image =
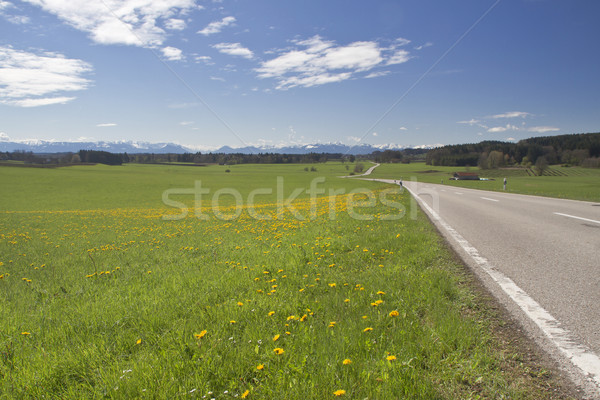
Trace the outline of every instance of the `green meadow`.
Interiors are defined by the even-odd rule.
[[[0,399],[129,399],[133,398],[250,399],[397,399],[556,398],[553,374],[533,364],[494,329],[503,323],[472,286],[471,278],[420,211],[412,209],[408,193],[381,183],[337,178],[347,173],[346,164],[316,164],[317,171],[304,171],[305,165],[248,165],[195,167],[154,165],[82,166],[52,169],[1,167],[0,177]],[[395,174],[394,166],[381,166],[381,176]]]
[[[503,191],[503,179],[507,178],[507,192],[523,194],[600,202],[600,169],[575,167],[551,166],[545,171],[543,176],[534,176],[524,168],[506,168],[491,170],[481,170],[474,168],[434,166],[423,163],[412,163],[410,164],[383,164],[374,170],[371,177],[386,179],[402,179],[408,181],[415,179],[420,182],[435,183],[470,188],[495,191]],[[458,181],[450,180],[454,172],[475,172],[482,178],[489,178],[489,181]]]

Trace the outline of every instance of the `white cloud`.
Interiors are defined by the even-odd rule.
[[[203,29],[197,32],[198,33],[207,36],[212,34],[219,33],[223,28],[235,23],[236,17],[228,16],[219,21],[212,22]]]
[[[118,125],[115,123],[99,123],[101,124],[97,124],[96,127],[113,127]]]
[[[189,126],[194,124],[194,122],[192,121],[183,121],[179,123],[179,125],[184,126]]]
[[[0,132],[0,142],[5,141],[3,142],[7,142],[11,140],[9,136],[5,133],[4,132]],[[1,7],[1,2],[0,5]]]
[[[88,33],[91,39],[97,43],[104,44],[122,44],[148,47],[162,45],[166,37],[166,31],[158,24],[166,20],[165,27],[173,26],[172,18],[184,14],[197,7],[194,0],[104,0],[100,1],[78,0],[24,0],[56,16],[75,28]]]
[[[184,59],[182,52],[182,50],[172,47],[168,46],[160,50],[162,52],[164,57],[171,61],[180,61]]]
[[[390,71],[380,71],[376,72],[373,72],[365,76],[365,78],[371,79],[369,78],[375,78],[385,76],[390,74],[392,72]]]
[[[261,63],[260,67],[255,70],[260,78],[274,78],[278,80],[277,89],[285,89],[298,86],[307,87],[354,78],[359,72],[366,72],[380,66],[404,63],[411,58],[407,51],[397,48],[410,42],[405,39],[399,39],[386,48],[376,41],[357,41],[341,47],[332,41],[325,40],[318,35],[306,40],[294,41],[294,48],[282,50],[279,56]],[[365,76],[371,78],[388,74],[389,70],[380,72],[375,71]]]
[[[510,130],[519,130],[519,127],[509,124],[505,125],[507,126],[501,126],[489,128],[489,129],[486,131],[491,133],[504,132]]]
[[[465,121],[459,121],[456,123],[463,124],[467,124],[473,126],[473,125],[477,125],[481,122],[480,121],[472,118],[471,120]]]
[[[28,16],[18,15],[14,15],[6,11],[12,9],[16,9],[15,5],[11,2],[0,0],[0,16],[4,17],[8,21],[14,24],[21,25],[30,23],[30,19]]]
[[[31,107],[54,104],[63,104],[74,99],[75,97],[55,96],[60,93],[86,89],[90,85],[90,81],[81,76],[92,70],[91,65],[81,60],[65,58],[62,54],[48,52],[39,54],[16,50],[11,47],[0,47],[0,103],[24,107]]]
[[[230,55],[243,57],[246,58],[251,59],[254,55],[252,51],[248,49],[243,47],[240,43],[221,43],[211,46],[219,51],[219,52]]]
[[[404,131],[409,130],[405,127],[403,126],[397,129]]]
[[[543,133],[548,132],[559,131],[560,129],[555,127],[547,126],[534,126],[536,127],[531,127],[526,130],[530,132]]]
[[[165,28],[171,30],[184,30],[187,26],[185,21],[181,19],[177,19],[173,18],[172,19],[168,19],[165,23]]]
[[[418,46],[414,47],[415,50],[421,50],[425,48],[433,46],[433,43],[431,42],[426,42],[425,44]]]
[[[530,113],[517,111],[511,111],[513,112],[508,112],[501,114],[493,115],[487,118],[490,118],[497,119],[502,118],[518,118],[516,117],[524,118],[532,115]]]

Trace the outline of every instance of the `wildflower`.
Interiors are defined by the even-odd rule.
[[[389,315],[391,317],[395,317],[399,316],[399,312],[396,310],[394,310],[390,312]]]
[[[246,391],[242,393],[241,398],[244,399],[249,395],[250,391],[248,390],[246,390]]]
[[[230,324],[234,324],[237,322],[234,320],[230,320]]]
[[[380,295],[385,295],[385,292],[381,291],[378,291],[377,294]]]
[[[28,332],[24,331],[26,332],[21,332],[21,335],[27,336],[30,335],[30,332]]]
[[[344,359],[343,361],[343,365],[348,365],[352,363],[353,362],[349,359]]]
[[[276,341],[280,338],[280,337],[279,333],[278,335],[277,333],[273,338],[274,343]]]
[[[298,317],[294,315],[290,315],[292,316],[287,317],[288,322],[290,320],[294,320],[298,319]]]
[[[345,299],[344,301],[345,303],[349,303],[350,301],[350,299]]]
[[[264,365],[263,364],[259,364],[256,368],[258,370],[262,370],[264,369]]]
[[[147,274],[151,274],[153,272],[149,270],[148,269]],[[107,273],[109,273],[108,270]]]
[[[281,348],[275,348],[274,350],[275,354],[280,355],[284,353],[284,350]]]
[[[268,316],[271,316],[275,314],[275,311],[270,311],[268,314]]]
[[[291,335],[291,332],[287,331],[284,333],[287,335]]]
[[[395,361],[397,359],[396,356],[392,355],[390,355],[385,358],[389,361]]]
[[[369,327],[366,328],[362,331],[365,332],[369,332],[373,330],[373,328]]]
[[[339,389],[341,390],[337,390],[332,393],[337,397],[344,395],[346,392],[345,390]]]
[[[207,334],[207,330],[203,330],[198,334],[194,334],[194,337],[197,339],[201,339]]]
[[[329,283],[328,285],[333,288],[336,287],[336,283]]]
[[[142,343],[142,339],[141,338],[136,341],[136,345],[138,345]]]
[[[241,302],[237,302],[238,307],[239,306],[243,306],[243,303]]]
[[[304,322],[306,320],[307,316],[305,313],[299,320],[302,322]]]

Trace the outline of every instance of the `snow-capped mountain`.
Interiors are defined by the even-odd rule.
[[[228,146],[212,149],[193,147],[170,143],[155,143],[124,141],[111,142],[107,141],[75,141],[71,142],[39,140],[22,140],[16,141],[12,140],[5,134],[0,132],[0,151],[4,152],[21,151],[40,153],[58,153],[77,152],[81,150],[97,150],[115,153],[127,153],[131,154],[142,153],[152,153],[161,154],[170,153],[177,154],[202,152],[223,153],[227,154],[236,153],[250,154],[265,153],[296,154],[319,153],[337,153],[359,155],[370,154],[375,151],[394,150],[400,150],[406,147],[393,144],[379,145],[362,144],[350,145],[339,143],[327,143],[292,145],[268,146],[250,146],[235,148]]]

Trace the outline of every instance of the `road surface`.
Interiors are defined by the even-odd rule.
[[[404,185],[418,201],[450,243],[504,305],[518,318],[529,333],[551,353],[578,383],[585,385],[593,398],[600,398],[600,285],[600,204],[596,203],[466,189],[452,186],[420,183],[404,181]],[[394,184],[394,180],[379,180]]]

